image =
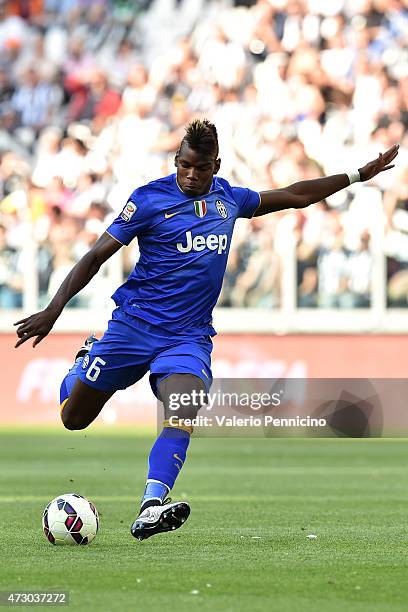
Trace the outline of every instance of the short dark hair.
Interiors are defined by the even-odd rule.
[[[183,144],[203,155],[218,157],[219,149],[217,131],[215,125],[205,118],[204,120],[196,119],[187,124],[186,133],[181,143],[180,149]]]

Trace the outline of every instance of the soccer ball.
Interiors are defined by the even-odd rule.
[[[97,533],[99,524],[99,517],[95,505],[82,496],[75,493],[61,495],[52,500],[46,507],[44,511],[42,520],[43,530],[49,542],[55,545],[82,545],[89,544],[95,537]]]

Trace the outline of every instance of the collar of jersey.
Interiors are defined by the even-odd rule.
[[[187,195],[180,187],[177,180],[177,176],[175,172],[173,175],[177,189],[189,200],[193,199],[195,197],[202,199],[206,197],[212,193],[218,190],[219,190],[219,188],[216,184],[216,178],[214,175],[213,180],[211,186],[210,191],[205,194],[198,196],[192,196],[188,197],[188,193]]]

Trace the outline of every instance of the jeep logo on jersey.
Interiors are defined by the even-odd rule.
[[[198,201],[194,201],[194,205],[195,213],[200,219],[206,215],[207,209],[206,201],[204,200],[200,200]]]
[[[193,238],[191,230],[186,233],[186,243],[182,244],[181,242],[177,243],[177,250],[182,253],[187,253],[191,251],[202,251],[206,248],[212,251],[216,251],[220,254],[226,251],[228,239],[227,234],[219,234],[221,235],[210,234],[206,237],[198,235]]]
[[[221,216],[225,219],[227,218],[228,214],[226,207],[222,201],[220,200],[216,200],[216,206],[217,210]]]
[[[133,202],[129,201],[125,206],[120,216],[126,221],[129,221],[137,209],[137,207]]]

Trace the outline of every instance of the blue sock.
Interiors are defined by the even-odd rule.
[[[60,405],[68,398],[77,379],[78,375],[78,371],[83,361],[83,357],[79,357],[69,371],[63,380],[61,384],[60,391]]]
[[[145,490],[141,504],[143,509],[157,500],[162,503],[172,488],[177,477],[183,466],[186,456],[187,450],[190,440],[190,433],[181,429],[173,427],[165,427],[157,439],[152,448],[149,457],[149,465],[148,476]],[[152,503],[146,503],[151,500]]]

